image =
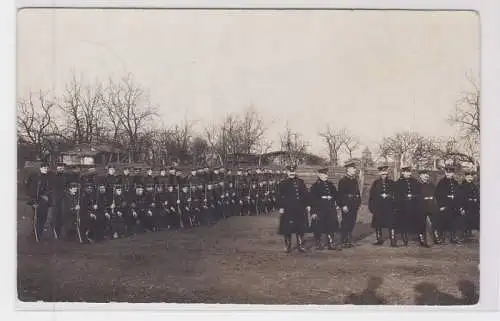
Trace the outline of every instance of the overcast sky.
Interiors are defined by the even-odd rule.
[[[268,128],[268,139],[277,141],[287,121],[291,128],[301,133],[311,144],[311,151],[325,155],[325,147],[316,134],[326,125],[347,127],[368,146],[373,146],[383,137],[401,130],[412,129],[426,135],[446,136],[455,134],[456,130],[446,120],[461,92],[470,88],[465,74],[479,78],[479,19],[473,13],[465,12],[343,11],[252,11],[182,10],[25,9],[18,14],[18,96],[24,96],[31,90],[52,90],[56,93],[62,91],[74,72],[82,74],[90,81],[132,73],[136,81],[149,90],[152,102],[159,105],[165,124],[181,122],[186,114],[192,119],[207,122],[252,105],[264,115]]]

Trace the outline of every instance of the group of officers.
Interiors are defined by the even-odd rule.
[[[270,213],[276,209],[278,182],[284,177],[284,172],[267,169],[258,169],[251,171],[242,169],[230,171],[223,168],[210,169],[206,168],[193,169],[187,174],[174,167],[158,170],[154,176],[152,167],[145,170],[134,168],[124,168],[122,173],[118,173],[114,165],[108,166],[106,175],[97,175],[94,167],[84,172],[69,172],[63,163],[56,163],[56,171],[50,171],[48,163],[42,163],[38,174],[28,177],[26,183],[31,205],[34,211],[33,224],[34,237],[37,242],[41,240],[49,210],[52,209],[51,233],[55,239],[72,239],[82,243],[91,243],[108,239],[115,239],[142,232],[170,229],[192,228],[202,225],[209,225],[233,215],[256,215]]]
[[[210,169],[206,168],[192,170],[187,175],[175,167],[160,170],[155,176],[151,167],[144,172],[139,169],[124,168],[122,173],[118,173],[112,164],[105,175],[97,175],[94,169],[76,173],[67,172],[63,163],[57,163],[55,171],[50,171],[47,163],[42,164],[37,175],[29,177],[26,182],[31,205],[34,209],[33,226],[34,235],[37,242],[41,240],[49,209],[52,208],[52,232],[54,238],[75,239],[81,243],[90,243],[107,239],[119,238],[142,232],[169,229],[193,228],[202,225],[211,225],[219,220],[235,215],[250,215],[269,214],[278,209],[279,215],[278,234],[283,235],[287,254],[292,251],[292,235],[296,236],[296,250],[304,252],[304,233],[313,232],[317,249],[339,250],[353,246],[353,234],[362,200],[355,162],[346,162],[346,175],[338,181],[338,188],[328,177],[328,168],[318,169],[318,179],[308,188],[303,180],[296,175],[296,166],[288,165],[285,171],[265,169],[243,170]],[[388,230],[390,245],[397,248],[399,237],[407,247],[410,235],[414,236],[420,246],[429,247],[427,239],[427,219],[431,222],[431,232],[434,244],[444,244],[449,236],[450,243],[459,244],[471,238],[473,230],[479,230],[479,187],[474,183],[476,173],[472,170],[465,171],[462,183],[457,182],[454,166],[445,166],[444,175],[435,186],[431,181],[427,171],[419,171],[418,177],[413,177],[411,166],[401,166],[401,177],[397,180],[390,179],[387,165],[378,166],[379,176],[372,184],[369,191],[368,208],[372,215],[371,227],[375,229],[376,239],[375,245],[384,245],[383,229]],[[335,236],[340,234],[338,243]]]
[[[479,188],[475,182],[475,170],[465,170],[463,181],[459,183],[455,177],[455,166],[445,166],[444,175],[435,186],[430,180],[429,172],[424,170],[418,172],[418,177],[412,177],[412,167],[403,165],[401,169],[401,176],[397,181],[389,178],[388,165],[378,166],[379,176],[372,184],[369,191],[368,208],[372,215],[371,227],[376,231],[376,245],[384,245],[383,229],[387,229],[389,233],[390,245],[397,248],[399,235],[404,246],[408,246],[410,235],[414,236],[420,246],[429,247],[427,239],[427,219],[431,222],[431,230],[434,244],[445,244],[448,237],[451,243],[458,244],[471,239],[473,230],[479,230]],[[280,215],[279,232],[284,238],[286,252],[292,252],[292,234],[296,235],[296,250],[305,251],[304,242],[304,234],[309,231],[313,233],[317,249],[324,249],[324,237],[329,250],[340,250],[344,247],[352,247],[352,233],[356,223],[358,211],[362,202],[357,175],[357,169],[354,162],[346,162],[346,176],[339,180],[338,188],[328,179],[328,168],[318,169],[318,180],[308,189],[302,179],[297,177],[295,166],[287,166],[287,177],[279,183],[278,207]],[[336,232],[340,232],[340,243],[335,242]],[[342,214],[339,220],[338,211]]]

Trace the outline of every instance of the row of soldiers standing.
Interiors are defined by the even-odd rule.
[[[27,185],[30,202],[34,209],[33,230],[37,241],[41,240],[50,207],[53,217],[51,229],[55,238],[75,238],[80,242],[92,242],[112,238],[118,238],[145,231],[154,231],[166,229],[192,228],[202,225],[210,225],[222,219],[235,215],[250,215],[270,213],[275,209],[278,191],[278,183],[284,174],[280,171],[258,169],[253,171],[243,169],[228,171],[224,168],[212,169],[194,169],[186,175],[172,166],[169,170],[161,169],[157,175],[153,175],[153,169],[149,167],[145,173],[138,169],[125,168],[122,173],[118,173],[112,164],[105,176],[98,176],[93,168],[82,174],[68,173],[63,163],[58,163],[55,172],[50,172],[48,164],[43,163],[38,174],[28,179]]]
[[[371,226],[375,229],[377,239],[374,245],[384,244],[382,229],[389,229],[391,247],[397,247],[397,235],[401,236],[404,245],[408,247],[409,235],[416,235],[418,243],[424,247],[429,247],[427,240],[427,219],[430,219],[434,244],[444,244],[448,234],[452,243],[461,244],[461,239],[468,239],[472,234],[472,230],[479,230],[479,188],[474,182],[475,171],[466,171],[464,180],[460,185],[454,177],[455,168],[448,165],[445,169],[445,175],[436,186],[430,183],[428,171],[420,171],[418,180],[412,176],[411,166],[401,166],[401,176],[396,182],[388,177],[388,166],[384,165],[378,167],[380,177],[372,183],[369,193],[368,209],[372,214]],[[322,237],[326,236],[328,248],[332,250],[340,250],[339,244],[343,247],[352,247],[352,236],[361,202],[361,195],[356,174],[356,166],[354,162],[349,162],[345,165],[347,174],[338,182],[338,190],[328,178],[328,168],[318,169],[318,179],[308,190],[303,180],[296,176],[295,166],[287,166],[288,176],[279,185],[280,192],[278,202],[280,217],[278,233],[284,236],[286,253],[292,251],[292,234],[296,234],[297,250],[304,252],[304,235],[309,229],[313,232],[317,249],[324,249]],[[340,231],[340,244],[335,243],[335,235]],[[341,210],[340,221],[337,213]]]

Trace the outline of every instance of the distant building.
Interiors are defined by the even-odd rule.
[[[96,166],[100,165],[104,166],[111,162],[120,162],[120,150],[108,145],[102,145],[80,144],[66,151],[62,152],[60,157],[62,162],[70,166],[78,165],[91,166]]]

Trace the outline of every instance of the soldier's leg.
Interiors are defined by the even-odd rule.
[[[452,219],[450,223],[451,230],[451,234],[450,241],[455,244],[462,244],[459,233],[461,233],[463,229],[463,217],[457,209],[453,211],[452,216],[453,214]]]
[[[349,247],[353,247],[352,234],[356,224],[357,219],[357,215],[358,209],[356,208],[354,208],[350,210],[348,214],[348,225],[347,240],[347,244]]]
[[[290,253],[292,250],[292,236],[291,234],[287,234],[285,235],[284,236],[285,248],[285,252],[288,253]]]
[[[33,225],[34,233],[34,234],[36,242],[40,242],[42,237],[45,224],[47,220],[49,207],[47,203],[43,201],[34,209]]]
[[[62,200],[57,200],[52,210],[52,221],[51,223],[52,227],[52,231],[54,239],[59,239],[61,236],[62,227],[63,223],[63,204]]]
[[[323,245],[321,240],[322,232],[321,226],[318,218],[316,217],[312,219],[311,224],[311,230],[312,230],[316,245],[316,249],[321,250],[323,249]]]

